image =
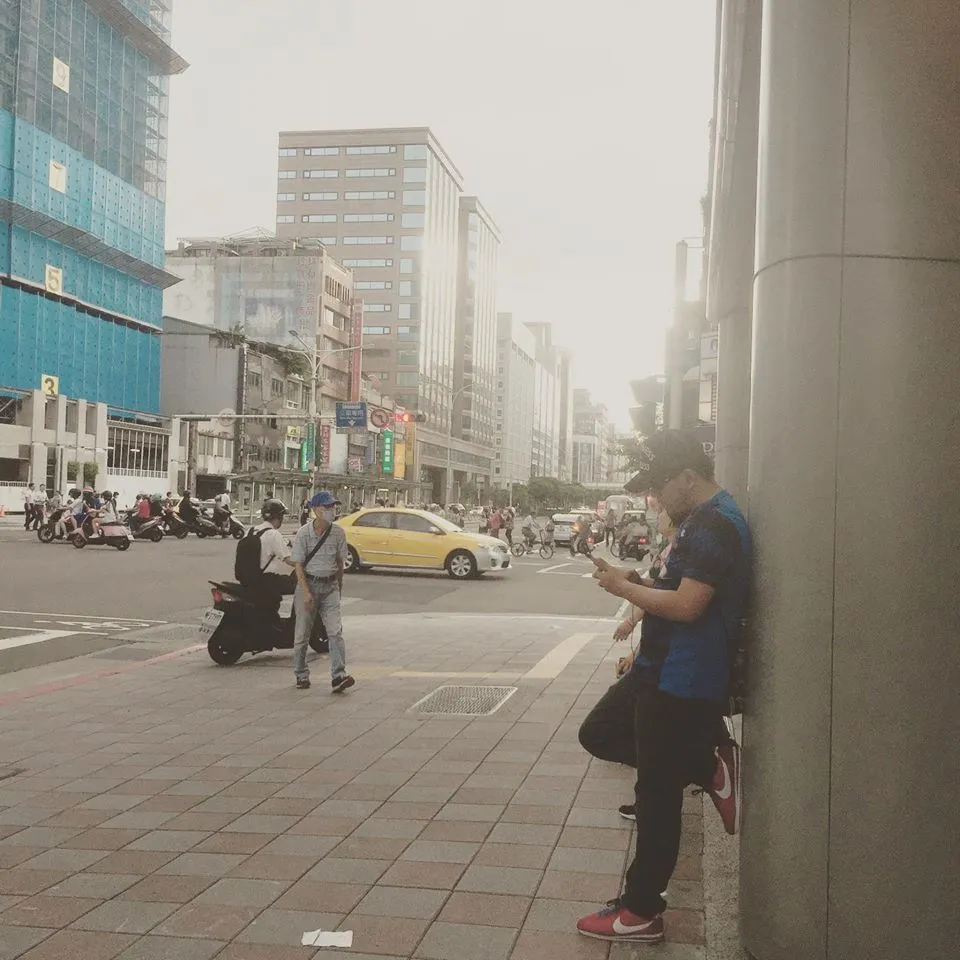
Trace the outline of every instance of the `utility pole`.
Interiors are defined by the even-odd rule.
[[[199,421],[189,420],[188,425],[187,458],[185,487],[192,495],[196,496],[198,440]]]

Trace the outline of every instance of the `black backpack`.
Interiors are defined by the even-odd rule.
[[[261,554],[261,537],[267,531],[251,529],[238,541],[235,559],[235,578],[241,585],[248,586],[254,584],[261,576],[265,567],[261,568],[260,562]]]

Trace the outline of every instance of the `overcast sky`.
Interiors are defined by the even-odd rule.
[[[627,427],[628,379],[662,371],[663,331],[670,318],[674,242],[701,232],[699,202],[704,189],[712,91],[715,2],[709,0],[235,0],[178,0],[174,8],[174,46],[192,63],[188,73],[171,81],[167,246],[180,237],[222,235],[257,226],[274,229],[278,130],[428,125],[466,177],[465,191],[479,196],[503,231],[498,306],[523,320],[553,322],[557,341],[575,350],[575,380],[608,406],[617,423]]]

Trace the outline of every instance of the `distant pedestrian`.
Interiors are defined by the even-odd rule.
[[[29,531],[34,518],[34,507],[35,483],[31,482],[27,484],[27,488],[23,495],[24,509],[24,529]]]
[[[511,508],[505,508],[503,512],[502,525],[507,542],[512,548],[513,542],[514,514]]]
[[[321,491],[312,498],[309,505],[314,515],[314,521],[301,527],[294,541],[291,558],[294,562],[298,584],[295,593],[295,625],[294,668],[297,689],[309,689],[310,673],[307,663],[307,648],[316,616],[320,615],[328,635],[332,692],[338,693],[352,687],[356,681],[346,672],[346,650],[342,630],[341,598],[344,570],[349,558],[345,531],[335,524],[339,502],[329,491]]]
[[[500,511],[494,509],[489,516],[489,533],[491,536],[499,539],[499,534],[502,518]]]
[[[605,544],[608,549],[616,539],[617,519],[617,512],[612,508],[607,508],[604,518]]]

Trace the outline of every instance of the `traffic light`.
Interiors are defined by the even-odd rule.
[[[409,411],[397,411],[394,415],[395,422],[406,423],[425,423],[427,419],[426,415],[422,413],[416,413]]]

